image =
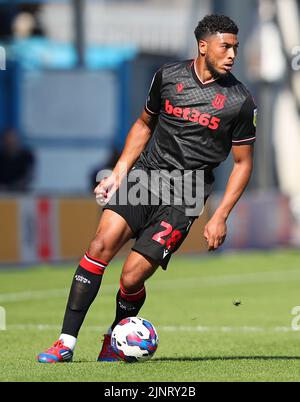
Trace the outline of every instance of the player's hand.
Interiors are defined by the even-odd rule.
[[[211,251],[218,249],[224,242],[226,237],[227,231],[227,227],[226,222],[224,219],[217,217],[213,217],[207,224],[205,227],[204,233],[204,237],[206,240],[208,244],[208,250]]]
[[[101,206],[105,206],[119,186],[119,183],[116,177],[117,176],[113,174],[108,177],[106,177],[102,180],[100,182],[96,187],[94,190],[94,192],[96,196],[96,202]]]

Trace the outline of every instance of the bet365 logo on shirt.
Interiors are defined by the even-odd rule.
[[[168,99],[166,99],[165,106],[165,112],[168,114],[192,122],[200,124],[202,126],[210,128],[211,130],[215,130],[219,128],[220,119],[207,113],[202,113],[196,109],[192,109],[188,107],[184,108],[178,107],[174,107]]]

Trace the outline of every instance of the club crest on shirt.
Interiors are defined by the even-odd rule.
[[[212,103],[212,106],[217,109],[220,110],[224,108],[227,97],[228,96],[226,96],[222,94],[216,94],[216,95]]]

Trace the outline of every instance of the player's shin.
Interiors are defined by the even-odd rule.
[[[74,350],[77,336],[89,308],[96,296],[99,290],[105,269],[108,264],[87,254],[85,254],[80,263],[74,276],[70,292],[63,323],[62,332],[60,339],[64,341],[64,344]]]
[[[144,285],[137,292],[131,293],[127,292],[121,285],[116,297],[116,316],[111,328],[112,331],[116,325],[123,319],[129,317],[137,316],[146,299],[146,291]]]

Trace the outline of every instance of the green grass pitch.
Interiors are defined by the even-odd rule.
[[[203,257],[173,257],[167,272],[160,270],[147,282],[147,300],[139,315],[153,322],[159,334],[159,346],[153,359],[145,363],[127,364],[122,362],[114,363],[96,363],[100,346],[101,335],[113,319],[115,307],[115,296],[118,286],[122,260],[116,260],[111,263],[105,274],[98,297],[90,309],[79,336],[73,363],[53,365],[35,363],[35,356],[53,343],[59,334],[69,288],[75,266],[43,266],[30,269],[0,271],[0,305],[6,310],[6,330],[0,331],[0,381],[115,381],[119,382],[166,381],[192,382],[213,381],[300,381],[300,332],[292,329],[292,320],[299,321],[292,313],[292,309],[300,304],[300,250],[227,254],[216,254]],[[241,300],[241,305],[234,305],[234,300]]]

